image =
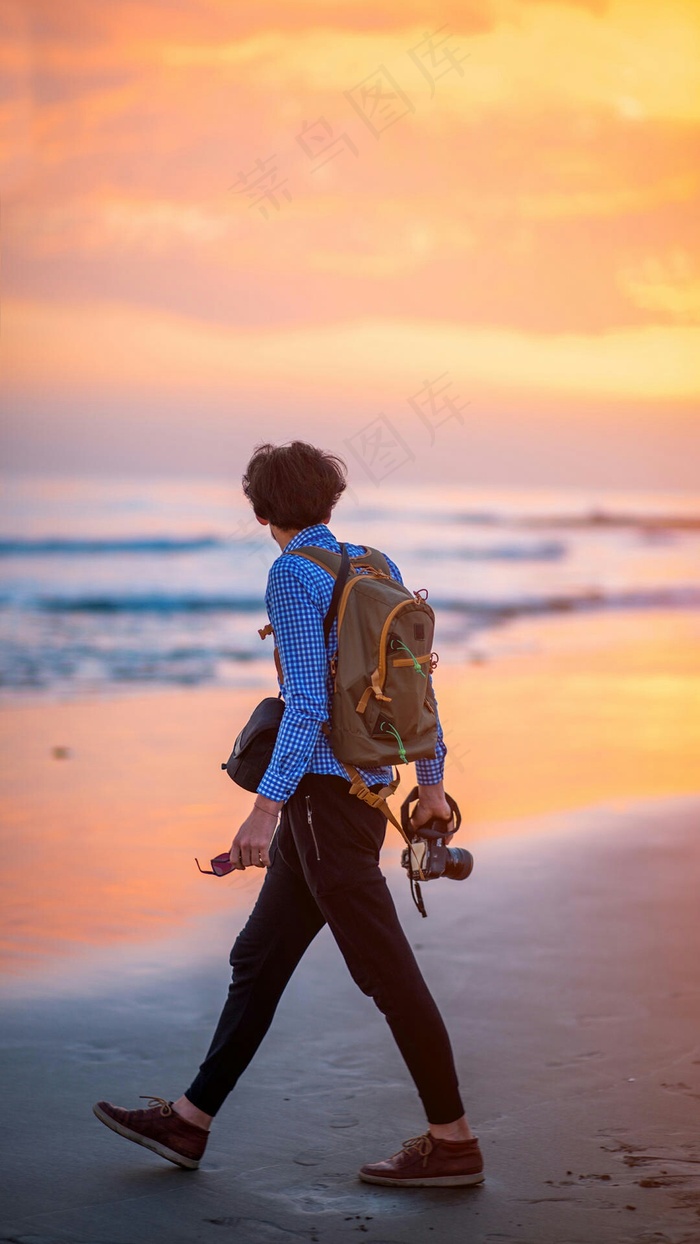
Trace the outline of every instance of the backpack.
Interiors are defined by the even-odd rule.
[[[330,659],[333,682],[330,726],[326,721],[322,726],[336,758],[346,767],[351,778],[351,793],[383,811],[405,837],[403,829],[386,804],[386,795],[395,793],[401,775],[379,792],[370,791],[354,766],[372,769],[389,765],[394,766],[436,756],[437,730],[436,709],[430,676],[438,657],[432,652],[435,618],[424,589],[414,592],[392,577],[387,560],[380,551],[367,546],[365,553],[350,558],[343,543],[339,554],[313,545],[291,551],[323,567],[335,580],[333,596],[324,626],[326,642],[337,610],[338,630],[337,650]],[[275,651],[277,670],[282,682],[281,665]],[[265,635],[271,632],[271,626],[264,628]]]

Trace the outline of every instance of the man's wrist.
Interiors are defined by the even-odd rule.
[[[424,784],[418,783],[419,798],[422,803],[442,803],[445,799],[444,784],[441,779],[439,782],[431,784]]]
[[[261,794],[257,794],[253,807],[258,810],[266,813],[276,818],[279,814],[283,805],[283,801],[279,801],[273,800]]]

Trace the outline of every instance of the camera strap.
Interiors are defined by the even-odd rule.
[[[410,888],[413,901],[419,912],[422,917],[427,918],[427,912],[423,901],[420,883],[414,880],[412,873],[409,873]]]

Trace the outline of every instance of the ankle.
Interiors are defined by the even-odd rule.
[[[204,1130],[209,1131],[213,1117],[202,1111],[191,1103],[187,1097],[183,1095],[176,1101],[172,1102],[172,1108],[177,1114],[188,1122]]]
[[[429,1131],[431,1136],[437,1140],[443,1140],[451,1142],[463,1142],[474,1139],[474,1135],[468,1123],[466,1116],[464,1114],[462,1117],[452,1122],[445,1124],[437,1124],[429,1123]]]

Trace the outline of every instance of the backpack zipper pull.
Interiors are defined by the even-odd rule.
[[[395,638],[392,642],[392,647],[400,648],[407,652],[413,661],[414,670],[425,677],[425,673],[422,669],[415,655],[402,640]]]
[[[380,726],[380,731],[382,731],[386,728],[393,734],[397,742],[401,763],[408,763],[406,754],[403,742],[399,733],[395,726],[391,723],[387,721],[383,721]]]

